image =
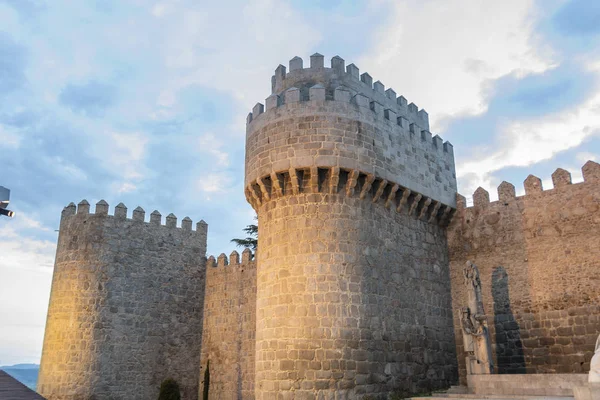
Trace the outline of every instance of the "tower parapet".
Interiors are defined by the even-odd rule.
[[[331,68],[323,68],[323,56],[316,54],[311,57],[310,68],[302,68],[302,60],[295,56],[290,62],[290,73],[280,64],[273,78],[272,93],[265,101],[266,107],[259,102],[248,116],[246,152],[254,156],[246,158],[246,182],[247,196],[261,200],[264,196],[263,186],[271,189],[272,172],[283,181],[290,170],[309,170],[314,167],[325,170],[323,179],[336,174],[339,168],[342,175],[356,171],[362,176],[373,175],[378,183],[385,180],[391,189],[395,184],[400,188],[393,200],[398,202],[405,188],[421,196],[423,203],[429,198],[434,207],[439,204],[455,208],[456,181],[453,146],[429,131],[428,113],[400,96],[392,89],[386,89],[378,80],[374,85],[368,72],[358,76],[358,68],[352,64],[344,69],[344,60],[336,56],[331,61]],[[253,194],[253,187],[262,190]]]
[[[162,380],[172,378],[177,380],[186,398],[195,398],[198,389],[205,274],[205,261],[207,226],[204,221],[198,222],[194,231],[191,220],[185,217],[178,228],[176,216],[170,214],[163,226],[159,211],[152,212],[149,222],[145,222],[145,211],[139,206],[128,219],[126,206],[120,202],[110,216],[108,204],[102,200],[96,204],[95,213],[90,213],[90,204],[84,199],[76,206],[72,203],[63,209],[38,383],[38,391],[46,398],[56,400],[80,398],[156,398]]]
[[[246,198],[257,212],[260,227],[257,278],[255,393],[258,400],[273,399],[288,391],[298,398],[361,398],[364,394],[381,395],[397,391],[407,393],[447,387],[454,378],[455,364],[445,226],[456,206],[456,183],[452,145],[429,133],[428,114],[384,86],[352,65],[345,68],[343,59],[335,56],[327,69],[322,55],[311,55],[310,68],[304,68],[299,57],[291,59],[289,73],[279,65],[272,80],[272,92],[264,104],[258,102],[247,119],[245,186]]]

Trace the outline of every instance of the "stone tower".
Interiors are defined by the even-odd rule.
[[[161,225],[161,215],[156,210],[151,214],[149,222],[144,222],[144,209],[136,208],[131,219],[127,218],[127,208],[122,204],[117,205],[113,215],[108,215],[108,204],[103,201],[97,203],[95,213],[89,213],[89,204],[84,199],[77,207],[72,203],[63,209],[37,390],[48,400],[77,399],[157,399],[160,384],[166,378],[174,378],[180,385],[185,399],[197,398],[204,294],[207,225],[201,220],[192,231],[192,221],[187,217],[182,220],[181,227],[176,227],[177,219],[172,213],[166,219],[166,225]]]
[[[336,56],[327,69],[322,54],[311,55],[309,68],[304,68],[302,58],[294,57],[289,63],[289,72],[280,64],[272,80],[272,95],[254,107],[247,120],[245,191],[247,200],[257,212],[260,229],[257,274],[256,355],[256,399],[353,399],[368,394],[415,391],[446,387],[457,379],[445,224],[456,207],[456,180],[452,145],[429,132],[428,114],[378,81],[374,83],[371,76]]]

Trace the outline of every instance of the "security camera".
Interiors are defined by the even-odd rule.
[[[0,186],[0,215],[4,215],[9,217],[13,217],[15,213],[14,212],[7,209],[10,199],[10,190],[2,186]]]

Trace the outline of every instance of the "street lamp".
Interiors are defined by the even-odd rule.
[[[9,217],[13,217],[15,213],[14,212],[7,209],[5,208],[8,206],[10,199],[10,190],[2,186],[0,186],[0,215],[8,216]]]

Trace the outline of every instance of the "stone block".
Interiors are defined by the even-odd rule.
[[[324,68],[324,56],[318,53],[314,53],[314,54],[310,56],[310,68],[314,69],[319,68]]]
[[[289,68],[290,72],[303,69],[303,62],[302,58],[296,56],[290,60],[289,63]]]

